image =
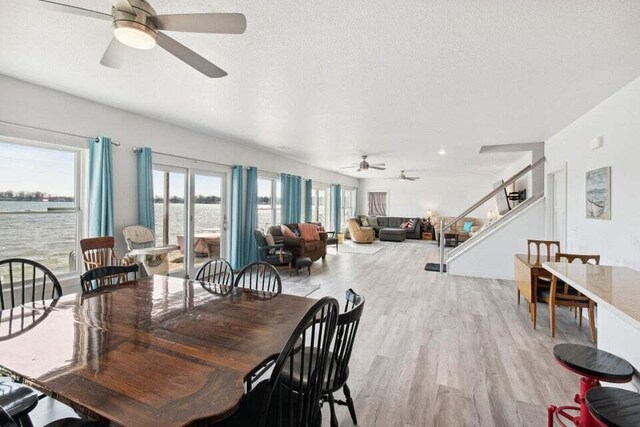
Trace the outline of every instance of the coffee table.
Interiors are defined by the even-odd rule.
[[[450,232],[445,232],[444,235],[445,243],[445,247],[457,247],[459,243],[459,235],[458,233]],[[438,246],[440,246],[440,235],[438,232]]]

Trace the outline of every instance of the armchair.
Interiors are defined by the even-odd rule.
[[[291,269],[293,258],[292,253],[284,250],[285,246],[283,243],[277,243],[273,245],[269,245],[264,234],[261,230],[255,230],[254,235],[258,248],[258,256],[259,260],[275,266],[282,266],[287,265],[291,276]]]
[[[375,238],[375,233],[373,229],[369,228],[362,228],[356,219],[351,219],[347,221],[347,226],[352,241],[356,243],[372,243]]]

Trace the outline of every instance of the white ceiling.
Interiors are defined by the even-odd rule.
[[[391,176],[405,170],[429,169],[430,173],[495,173],[523,153],[477,154],[481,145],[539,141],[546,139],[640,74],[640,1],[598,0],[424,0],[393,2],[378,0],[362,2],[338,0],[308,1],[152,0],[157,13],[243,12],[249,23],[245,35],[170,34],[228,72],[229,77],[209,80],[158,48],[145,52],[132,51],[127,65],[119,71],[99,66],[99,60],[112,35],[107,22],[40,9],[28,0],[0,0],[0,73],[233,140],[294,153],[308,163],[331,169],[356,161],[359,153],[386,153],[370,157],[371,162],[385,161],[391,170],[356,176]],[[108,12],[108,0],[59,0]],[[442,146],[449,152],[445,157],[436,154]]]

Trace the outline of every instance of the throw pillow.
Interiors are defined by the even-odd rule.
[[[275,241],[273,236],[270,234],[266,234],[265,236],[266,244],[269,246],[273,246],[275,245]],[[272,248],[268,250],[269,255],[270,254],[274,254],[275,252],[275,248]]]
[[[301,236],[305,241],[319,241],[320,239],[319,230],[317,225],[313,224],[299,223],[297,228],[300,230]]]
[[[400,224],[400,228],[407,228],[407,226],[408,222],[403,222]]]
[[[406,229],[410,229],[414,227],[414,220],[412,219],[410,219],[406,224],[404,228]]]
[[[474,224],[472,223],[474,222],[465,222],[463,227],[463,231],[467,232],[467,233],[471,232],[471,230]]]
[[[287,237],[297,237],[290,228],[285,225],[281,225],[281,230],[284,236]]]
[[[370,225],[368,217],[364,216],[362,217],[361,218],[361,225],[364,227],[370,227]]]

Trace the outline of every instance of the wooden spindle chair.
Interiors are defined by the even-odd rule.
[[[137,274],[139,270],[139,265],[133,264],[134,265],[100,267],[89,270],[80,276],[81,286],[83,294],[102,290],[107,287],[123,284],[131,281],[130,275],[133,274],[133,280],[137,280]]]
[[[224,426],[249,425],[262,427],[271,426],[303,426],[308,427],[321,425],[320,403],[324,381],[328,367],[330,347],[335,332],[339,310],[338,301],[329,297],[324,297],[315,303],[298,324],[283,348],[274,365],[270,378],[257,384],[255,388],[246,394],[241,401],[239,409],[228,419],[219,424]],[[282,373],[285,367],[297,378],[305,379],[296,383],[283,381]]]
[[[0,310],[11,309],[9,316],[9,325],[11,325],[13,310],[20,306],[50,299],[62,298],[62,291],[59,281],[49,269],[40,263],[28,259],[18,258],[12,258],[0,261]],[[5,416],[16,421],[17,425],[32,425],[29,414],[38,404],[38,394],[29,387],[9,381],[0,381],[0,405],[6,408]],[[20,329],[25,330],[25,319],[20,315]],[[36,318],[31,321],[27,320],[26,325],[35,324]],[[9,329],[9,337],[15,336],[16,332]],[[3,322],[8,322],[5,317]],[[3,416],[0,412],[0,420]]]
[[[582,328],[582,311],[585,307],[588,311],[589,324],[592,342],[596,343],[595,314],[595,304],[591,299],[579,292],[569,285],[559,280],[556,276],[552,276],[550,288],[548,291],[544,290],[539,294],[542,300],[548,303],[549,309],[551,336],[555,338],[556,320],[556,315],[555,310],[556,306],[563,306],[572,308],[579,317],[579,324]],[[600,259],[600,255],[590,255],[562,253],[558,252],[555,256],[555,261],[572,263],[577,260],[584,264],[592,264],[599,265]]]
[[[365,299],[351,289],[347,289],[346,294],[346,302],[344,312],[338,315],[336,334],[329,353],[329,359],[321,399],[329,403],[331,418],[330,423],[331,427],[337,427],[338,423],[335,411],[335,404],[346,405],[349,410],[353,423],[357,425],[357,418],[354,403],[347,382],[349,374],[349,363],[363,310]],[[299,383],[299,378],[292,378],[288,366],[284,367],[282,375],[284,384],[295,384]],[[333,394],[342,388],[346,401],[336,400]]]
[[[276,268],[270,264],[265,262],[259,261],[250,264],[244,267],[238,274],[234,283],[234,287],[240,287],[246,289],[256,290],[278,294],[282,293],[282,280]]]
[[[533,264],[537,265],[541,265],[541,247],[543,247],[545,255],[549,259],[553,259],[556,253],[561,252],[560,245],[560,241],[541,240],[529,239],[527,242],[527,254],[529,262],[531,262],[532,256],[531,247],[533,246],[535,249],[535,261]]]
[[[103,237],[97,237],[82,239],[80,242],[80,246],[82,251],[85,270],[89,270],[101,267],[114,266],[121,266],[130,264],[126,258],[121,258],[116,256],[114,251],[115,239],[111,236],[107,236]]]
[[[234,285],[234,275],[232,267],[229,262],[222,258],[217,258],[209,261],[202,265],[196,274],[195,279],[196,281],[213,283],[230,287]]]

